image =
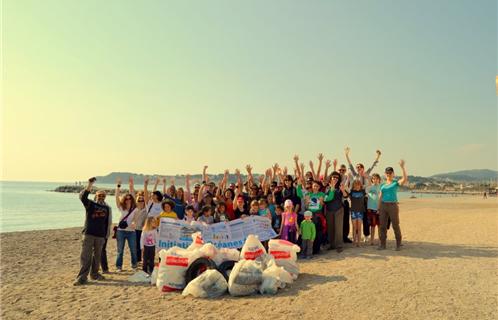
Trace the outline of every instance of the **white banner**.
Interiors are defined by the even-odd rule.
[[[191,234],[201,231],[204,242],[208,243],[212,243],[218,248],[241,248],[249,234],[254,234],[258,236],[260,241],[265,241],[273,238],[277,236],[271,225],[271,221],[267,217],[253,216],[242,219],[238,219],[227,222],[223,222],[207,225],[196,221],[189,223],[182,220],[176,220],[168,218],[162,218],[160,223],[158,249],[167,249],[176,246],[184,248],[188,247],[192,242]]]

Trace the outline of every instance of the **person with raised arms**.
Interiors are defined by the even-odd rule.
[[[136,269],[138,261],[137,254],[137,236],[135,231],[137,214],[139,211],[136,206],[135,198],[130,193],[126,193],[121,199],[120,193],[121,183],[121,179],[118,177],[115,194],[116,205],[121,214],[116,233],[117,245],[116,267],[118,272],[122,271],[124,251],[125,242],[128,242],[131,258],[131,264],[133,269]]]
[[[396,251],[400,251],[402,244],[402,236],[400,228],[399,213],[397,194],[399,186],[408,183],[408,178],[405,166],[405,160],[400,160],[399,164],[402,170],[402,178],[398,180],[395,179],[394,170],[392,167],[386,167],[385,172],[386,182],[381,184],[379,198],[379,208],[378,206],[380,225],[380,245],[378,249],[382,250],[386,249],[387,229],[388,218],[390,218],[396,238]]]
[[[144,199],[146,204],[147,212],[149,217],[158,217],[162,211],[162,203],[163,197],[160,191],[157,191],[157,187],[160,181],[158,177],[156,180],[155,185],[151,196],[147,190],[149,179],[147,176],[144,180]]]

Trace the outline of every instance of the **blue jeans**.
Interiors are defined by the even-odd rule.
[[[131,261],[132,267],[136,267],[137,263],[137,257],[136,244],[137,240],[135,231],[131,231],[117,230],[117,247],[116,268],[122,268],[125,242],[125,240],[128,240],[128,246],[130,250],[131,256]]]

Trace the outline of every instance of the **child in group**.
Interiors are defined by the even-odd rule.
[[[284,210],[283,206],[279,205],[278,204],[275,208],[275,216],[273,220],[272,221],[273,229],[276,231],[274,232],[280,233],[281,227],[281,221]]]
[[[297,221],[297,213],[293,212],[293,202],[289,199],[285,201],[284,206],[285,211],[282,214],[282,221],[280,230],[279,234],[281,239],[289,241],[293,243],[297,243],[297,236],[299,232],[299,227]]]
[[[140,241],[141,249],[143,253],[143,271],[150,275],[154,268],[155,253],[155,249],[157,238],[158,232],[156,223],[157,219],[153,217],[148,217],[145,222],[142,232]]]
[[[222,222],[227,222],[230,220],[228,214],[226,210],[227,208],[225,202],[221,201],[217,203],[216,209],[214,215],[214,221],[215,223]]]
[[[185,215],[183,220],[189,223],[193,221],[195,221],[195,213],[194,206],[192,205],[187,205],[185,208]]]
[[[214,223],[214,219],[212,215],[212,210],[211,206],[203,206],[201,210],[201,214],[198,218],[197,221],[207,224],[212,224]]]
[[[301,222],[300,227],[302,243],[302,257],[308,259],[312,259],[313,243],[316,236],[316,230],[315,225],[312,221],[312,211],[305,211],[304,216],[304,220]]]
[[[250,206],[249,215],[259,215],[259,204],[258,200],[252,200],[250,204]]]
[[[371,235],[370,240],[370,244],[374,246],[375,233],[375,229],[376,225],[379,230],[379,222],[378,203],[378,199],[380,192],[380,183],[381,179],[379,174],[373,173],[371,180],[371,184],[366,190],[368,196],[367,207],[367,215],[370,227],[370,233]]]
[[[356,247],[360,247],[361,233],[362,227],[363,215],[366,214],[365,201],[366,192],[363,188],[361,181],[358,179],[353,180],[353,187],[348,196],[351,201],[351,206],[350,210],[353,227],[353,243]]]
[[[268,207],[268,204],[266,199],[260,199],[258,202],[259,207],[258,214],[260,216],[266,217],[270,220],[272,220],[272,215]]]
[[[175,208],[175,204],[172,200],[168,199],[165,199],[167,200],[163,200],[162,204],[162,208],[163,212],[161,212],[158,218],[158,224],[156,225],[160,225],[160,218],[167,218],[178,219],[178,218],[177,214],[173,211],[174,206]]]

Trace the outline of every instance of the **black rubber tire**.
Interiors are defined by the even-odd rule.
[[[217,269],[224,277],[228,282],[229,279],[229,271],[231,271],[237,261],[228,260],[221,263],[217,268]]]
[[[191,281],[197,277],[204,271],[208,269],[216,269],[216,264],[211,259],[207,258],[199,258],[192,262],[191,264],[188,268],[186,272],[186,278],[185,276],[186,284],[187,284]]]

